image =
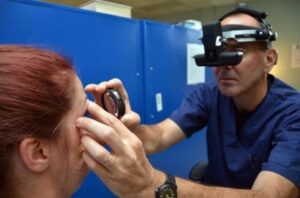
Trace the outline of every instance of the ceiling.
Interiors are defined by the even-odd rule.
[[[227,5],[232,4],[236,4],[242,1],[239,0],[102,0],[107,1],[115,3],[127,5],[132,7],[132,16],[135,18],[140,18],[155,19],[166,16],[176,15],[182,13],[208,8]],[[60,4],[79,7],[80,5],[95,1],[96,0],[43,0],[45,1]],[[243,2],[255,1],[253,0],[243,0]]]

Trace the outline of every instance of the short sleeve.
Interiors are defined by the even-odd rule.
[[[295,111],[289,114],[287,119],[281,124],[280,129],[276,133],[274,138],[272,142],[272,148],[267,162],[263,163],[262,170],[266,170],[274,172],[279,174],[283,176],[295,184],[300,189],[300,111]]]
[[[208,120],[209,115],[212,101],[213,101],[213,92],[212,87],[207,84],[199,84],[192,89],[186,96],[183,100],[179,108],[173,112],[169,118],[176,122],[188,137],[206,125]]]

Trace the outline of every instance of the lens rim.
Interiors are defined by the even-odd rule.
[[[120,118],[124,115],[126,110],[124,101],[121,95],[116,89],[110,88],[108,89],[107,89],[101,97],[101,101],[104,109],[118,118]],[[105,100],[105,95],[111,98],[113,102],[114,107],[115,105],[116,112],[109,112],[108,109],[105,104],[106,104]]]

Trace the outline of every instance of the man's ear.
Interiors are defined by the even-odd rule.
[[[50,145],[47,141],[32,137],[30,137],[22,140],[19,147],[20,155],[26,167],[30,170],[36,172],[42,172],[48,168],[50,160]]]
[[[277,63],[278,55],[275,49],[268,49],[266,59],[266,63],[265,72],[268,73],[272,70],[273,66]]]

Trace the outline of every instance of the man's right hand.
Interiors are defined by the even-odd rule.
[[[107,89],[112,88],[116,89],[121,95],[124,101],[126,110],[125,111],[125,115],[120,118],[124,125],[128,127],[130,130],[134,132],[136,128],[140,123],[140,117],[136,112],[132,111],[130,104],[129,99],[127,92],[122,83],[120,79],[115,78],[108,81],[104,81],[97,85],[98,84],[90,84],[85,87],[85,91],[88,93],[92,93],[93,94],[95,103],[103,107],[101,103],[101,97]]]

